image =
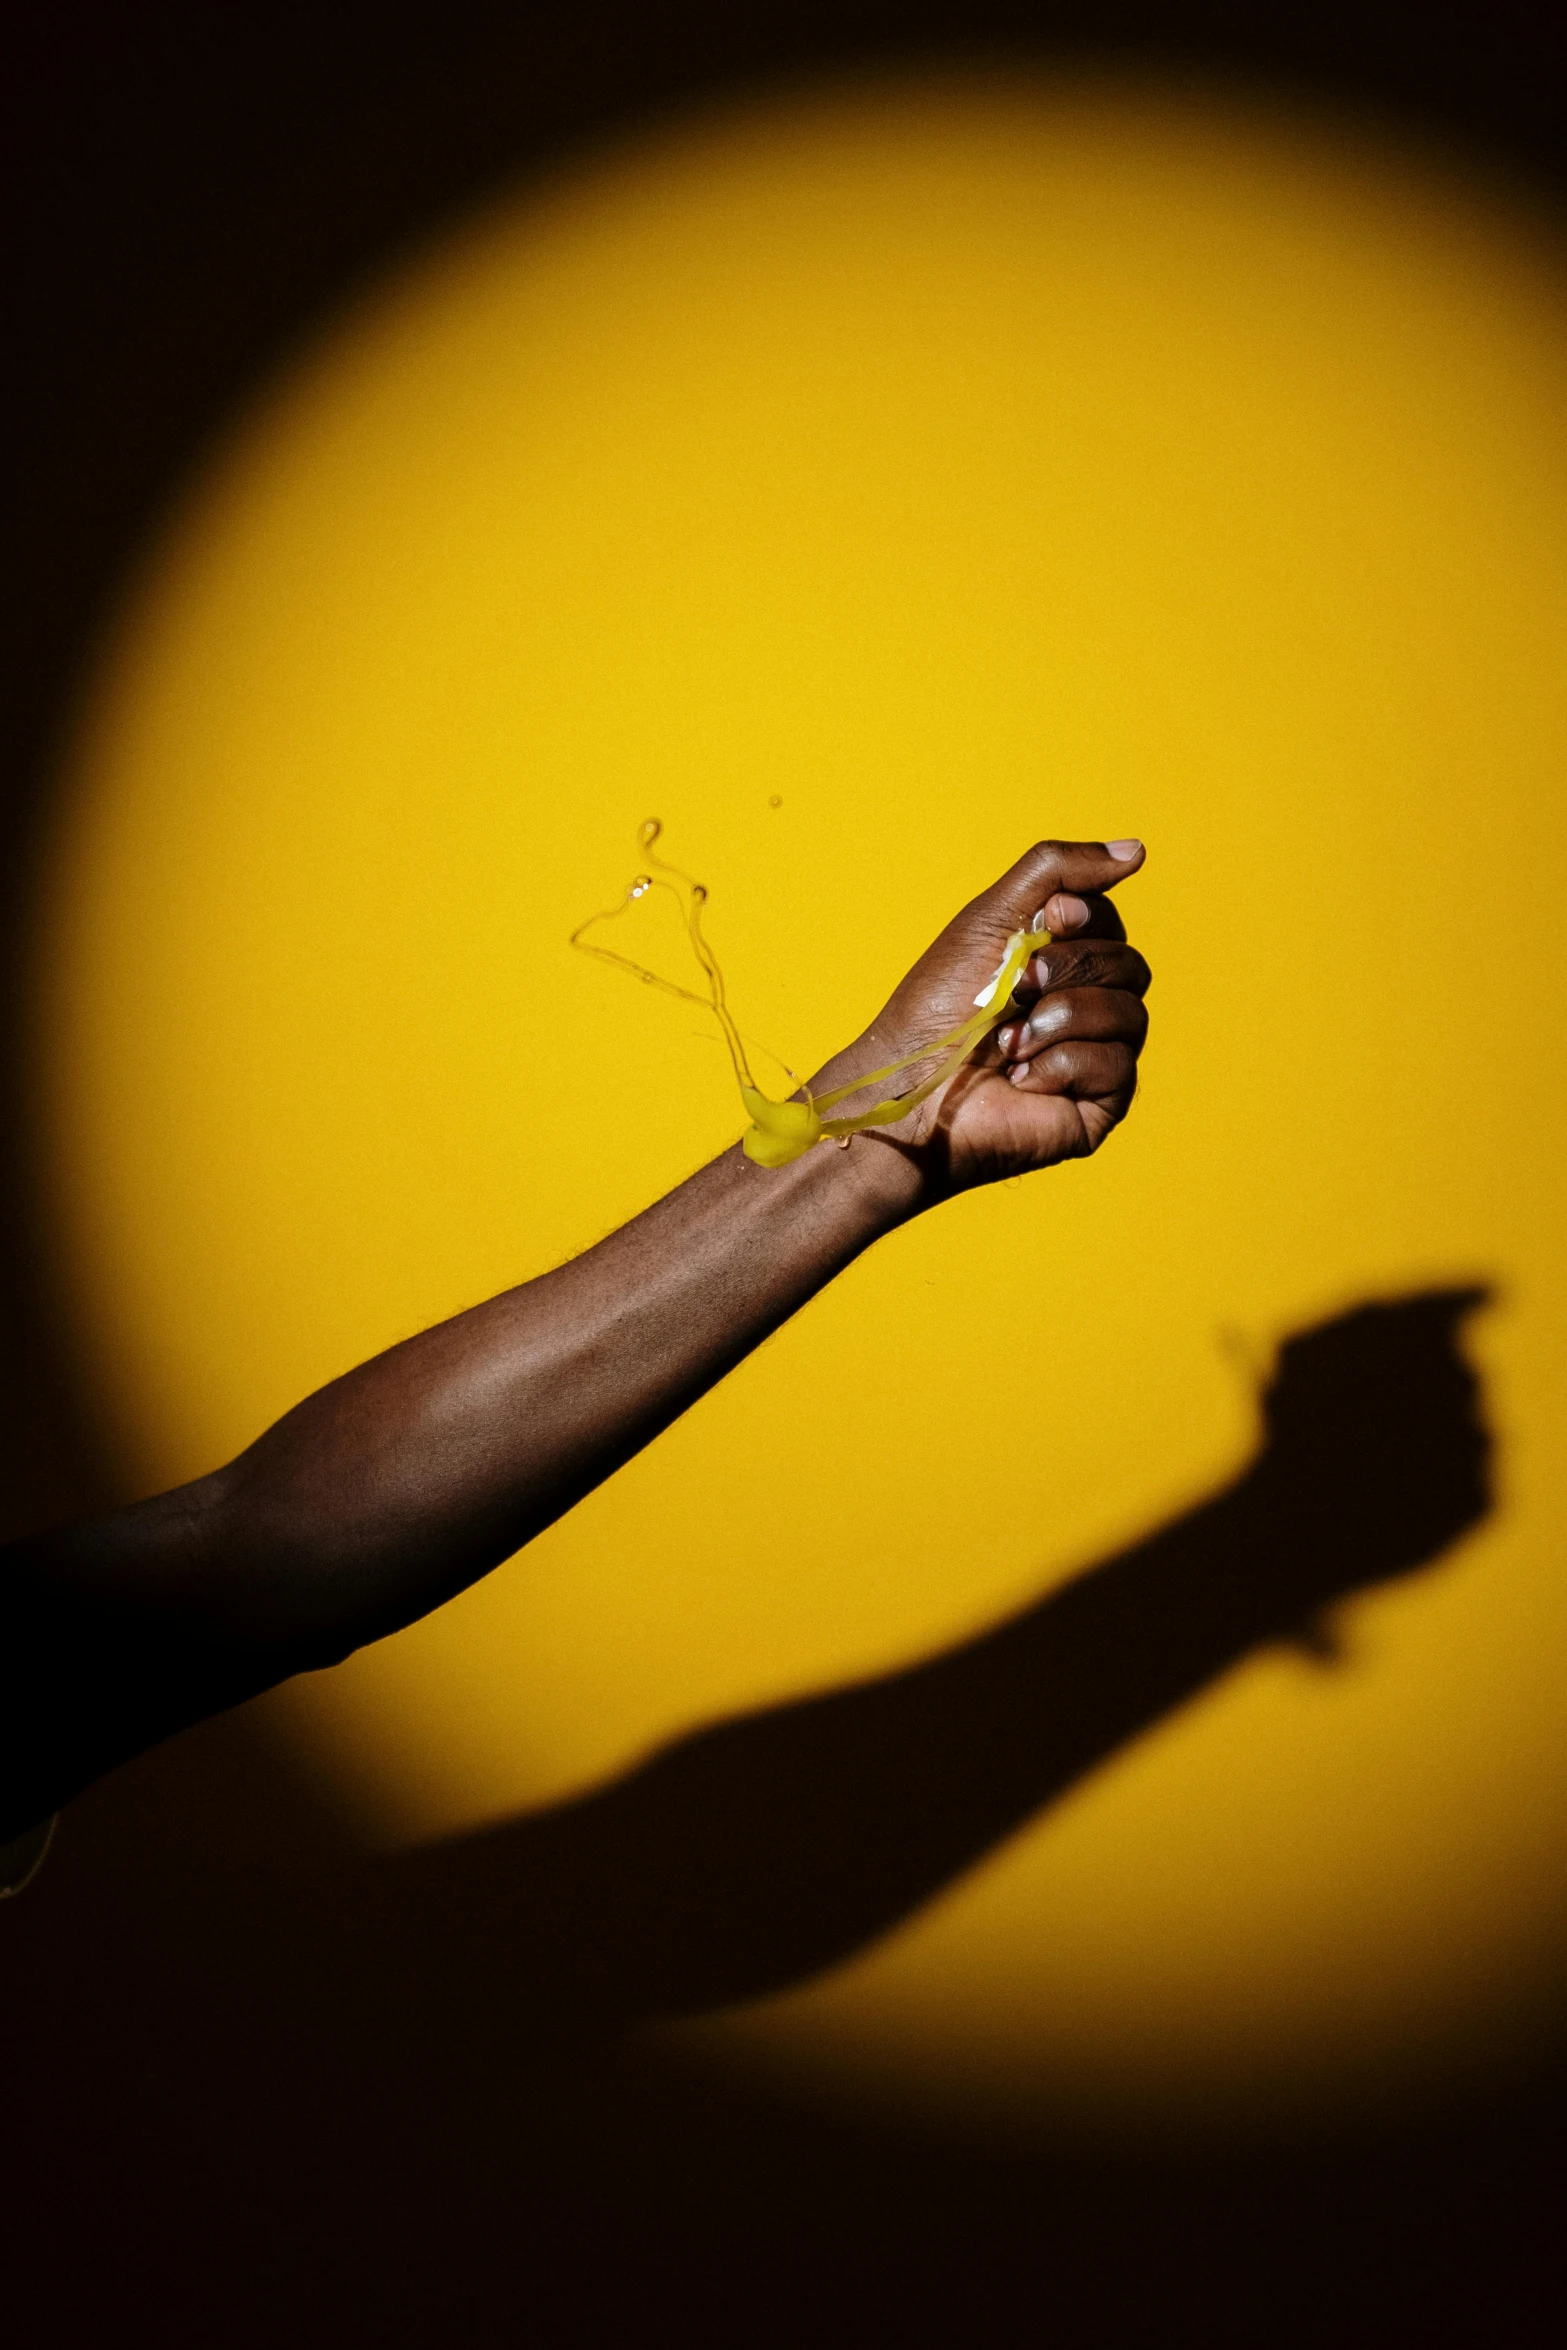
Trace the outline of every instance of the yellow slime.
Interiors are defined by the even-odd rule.
[[[587,919],[572,935],[570,944],[671,994],[713,1011],[730,1054],[743,1105],[751,1122],[743,1138],[743,1150],[755,1163],[770,1167],[785,1165],[826,1139],[845,1145],[854,1133],[899,1121],[936,1090],[966,1061],[984,1037],[1002,1022],[1026,962],[1051,936],[1041,925],[1012,933],[997,973],[976,998],[973,1013],[950,1032],[862,1077],[816,1098],[801,1080],[802,1099],[772,1100],[757,1087],[749,1065],[745,1042],[728,1008],[722,972],[701,927],[706,888],[655,853],[662,826],[654,817],[639,826],[637,841],[648,868],[634,876],[619,904]],[[657,887],[674,897],[707,988],[705,995],[667,979],[614,950],[587,942],[585,934],[600,922],[616,918]],[[915,1086],[850,1116],[823,1116],[836,1105],[928,1061],[936,1066]]]

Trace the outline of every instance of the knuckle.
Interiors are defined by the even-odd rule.
[[[1040,839],[1032,845],[1022,863],[1037,884],[1047,892],[1056,885],[1069,852],[1069,845],[1057,839]]]
[[[1061,940],[1053,943],[1046,958],[1040,959],[1048,974],[1047,983],[1053,993],[1061,995],[1080,989],[1085,983],[1089,960],[1093,951],[1088,942]]]

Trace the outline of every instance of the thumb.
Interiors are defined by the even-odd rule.
[[[1101,895],[1139,869],[1146,857],[1140,840],[1124,839],[1109,843],[1048,840],[1035,843],[974,905],[974,911],[998,922],[1004,932],[1028,927],[1042,910],[1046,929],[1071,929],[1081,923],[1051,921],[1051,901],[1059,895]]]

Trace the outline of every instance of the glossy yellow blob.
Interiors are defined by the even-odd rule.
[[[1001,1024],[1028,959],[1051,937],[1043,925],[1011,935],[996,974],[975,1000],[975,1014],[948,1033],[849,1084],[817,1097],[804,1084],[805,1102],[771,1100],[758,1088],[748,1063],[745,1042],[729,1011],[722,973],[701,926],[707,890],[654,852],[663,827],[651,818],[638,829],[638,845],[653,870],[632,879],[619,906],[592,917],[572,934],[571,944],[682,1000],[706,1004],[719,1023],[750,1124],[743,1139],[744,1152],[756,1163],[773,1168],[791,1162],[824,1140],[846,1143],[853,1134],[899,1121],[931,1095],[966,1062],[981,1040]],[[587,941],[585,932],[641,901],[655,887],[671,893],[680,904],[687,937],[708,986],[701,997],[625,956]],[[820,1113],[924,1064],[933,1064],[918,1083],[857,1113],[825,1118]]]
[[[690,1727],[938,1653],[1225,1483],[1257,1440],[1251,1371],[1281,1334],[1361,1298],[1456,1278],[1499,1285],[1472,1339],[1501,1442],[1499,1508],[1445,1564],[1353,1607],[1340,1669],[1270,1652],[1129,1746],[886,1941],[828,1976],[705,2031],[788,2072],[1101,2122],[1334,2103],[1539,2046],[1567,1969],[1567,1093],[1556,1077],[1567,985],[1553,909],[1567,833],[1567,274],[1543,226],[1460,175],[1269,109],[1131,87],[984,82],[859,89],[700,124],[508,201],[388,277],[234,423],[129,589],[73,740],[38,932],[40,1110],[62,1322],[141,1490],[211,1467],[306,1391],[373,1349],[585,1247],[734,1138],[734,1080],[710,1013],[568,951],[651,807],[712,887],[732,1001],[809,1072],[857,1035],[944,921],[1040,835],[1149,840],[1123,908],[1156,973],[1142,1100],[1097,1159],[959,1200],[895,1234],[529,1552],[427,1623],[271,1700],[266,1716],[371,1833],[422,1836],[580,1790]]]

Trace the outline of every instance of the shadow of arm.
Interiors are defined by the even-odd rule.
[[[793,1985],[846,1958],[907,1917],[1087,1774],[1269,1642],[1308,1637],[1321,1610],[1349,1593],[1428,1564],[1484,1514],[1488,1449],[1473,1375],[1457,1349],[1457,1328],[1479,1293],[1451,1291],[1365,1308],[1290,1341],[1265,1401],[1266,1440],[1252,1468],[1215,1499],[974,1639],[901,1672],[710,1727],[677,1742],[617,1783],[549,1812],[390,1863],[405,1902],[426,1915],[430,1931],[472,1944],[475,1965],[520,1968],[554,2002],[622,2020],[698,2012]]]

